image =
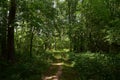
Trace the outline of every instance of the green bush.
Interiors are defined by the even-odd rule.
[[[40,80],[42,76],[42,74],[46,71],[49,66],[49,62],[48,64],[47,60],[44,60],[40,58],[42,57],[38,58],[40,57],[35,57],[35,56],[31,58],[31,61],[28,56],[27,58],[23,56],[20,58],[19,59],[21,60],[17,60],[19,61],[15,64],[11,64],[13,65],[9,64],[5,63],[7,64],[2,64],[0,71],[0,80]]]
[[[119,75],[120,77],[120,56],[118,55],[110,55],[106,54],[92,53],[85,53],[83,54],[84,53],[78,55],[77,53],[77,57],[76,55],[74,59],[75,63],[74,68],[78,73],[80,76],[81,80],[120,80]]]

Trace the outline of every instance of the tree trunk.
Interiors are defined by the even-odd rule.
[[[1,28],[1,37],[0,35],[1,39],[1,56],[3,60],[6,60],[7,58],[7,42],[6,44],[7,40],[7,20],[6,22],[7,15],[7,11],[4,11],[3,14],[4,18],[2,19]]]
[[[7,38],[6,33],[6,29],[5,25],[2,29],[1,44],[1,53],[2,59],[6,60],[7,58],[7,42],[6,44],[7,40],[6,38]]]
[[[8,19],[8,32],[7,41],[8,55],[8,61],[13,62],[14,62],[15,57],[14,54],[15,49],[14,46],[14,23],[16,11],[16,0],[11,0],[10,3],[10,7]]]
[[[1,54],[0,55],[1,57],[0,58],[4,61],[8,60],[7,59],[7,8],[6,4],[7,6],[7,1],[6,0],[1,2],[3,4],[1,5],[0,6],[2,9],[0,11],[2,11],[1,14],[0,13],[2,20],[1,18],[0,27],[0,45],[1,51],[0,52]]]
[[[33,27],[31,27],[30,32],[31,32],[30,43],[30,58],[32,58],[32,54],[33,42],[34,35],[33,32]]]
[[[70,52],[71,52],[73,48],[72,44],[72,40],[70,39],[72,39],[71,34],[72,29],[71,26],[72,22],[71,24],[71,4],[69,0],[68,3],[68,15],[69,27],[69,32],[68,30],[69,34],[68,33],[70,41],[69,45],[70,47],[69,48]]]

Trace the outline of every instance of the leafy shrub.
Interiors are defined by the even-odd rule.
[[[24,60],[19,60],[19,62],[16,62],[18,63],[11,65],[12,64],[7,64],[3,65],[3,64],[1,65],[5,67],[1,67],[2,69],[0,71],[0,80],[40,80],[40,78],[41,78],[43,73],[46,71],[49,66],[49,62],[48,64],[47,60],[44,60],[38,57],[32,57],[31,61],[28,56],[26,59],[20,58],[18,59],[22,59]]]
[[[74,69],[79,73],[81,80],[120,80],[119,75],[120,77],[120,59],[119,55],[109,55],[105,54],[93,53],[85,53],[83,54],[84,53],[80,54],[76,56],[75,56],[74,60],[75,62]]]

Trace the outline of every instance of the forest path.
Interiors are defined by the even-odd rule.
[[[80,76],[76,74],[78,73],[74,70],[73,66],[73,62],[71,61],[69,61],[69,59],[67,55],[69,53],[63,52],[61,53],[54,53],[55,55],[54,54],[55,60],[54,59],[50,66],[48,70],[47,68],[47,70],[43,75],[42,80],[79,80],[77,78]]]
[[[51,65],[47,72],[45,73],[42,79],[43,80],[60,80],[60,78],[62,74],[63,67],[64,63],[60,62],[56,62],[58,63],[51,63]]]

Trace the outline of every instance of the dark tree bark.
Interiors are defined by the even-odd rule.
[[[6,36],[7,33],[6,28],[7,30],[6,25],[7,24],[1,25],[4,27],[2,27],[1,40],[1,55],[3,60],[7,60],[7,42],[6,44],[7,40],[7,34]]]
[[[4,8],[0,11],[2,11],[1,18],[2,18],[0,24],[0,45],[1,51],[0,54],[1,52],[0,56],[2,56],[0,58],[5,61],[7,60],[7,9],[6,4],[7,6],[7,1],[5,1],[7,0],[3,1],[1,7]]]
[[[34,35],[33,30],[34,32],[34,27],[31,26],[30,33],[31,33],[30,42],[30,58],[32,58],[32,54],[33,42]]]
[[[70,35],[72,35],[71,31],[72,33],[72,28],[71,27],[72,23],[71,20],[72,22],[71,15],[71,2],[68,0],[68,14],[69,26],[69,32],[68,30],[69,35],[68,33],[70,41],[69,46],[70,44],[69,50],[72,51],[73,49],[72,40],[72,36]]]
[[[15,51],[14,46],[14,24],[16,11],[16,0],[11,0],[10,3],[10,7],[8,19],[8,33],[7,40],[8,54],[8,61],[13,62],[14,62],[14,57],[15,59],[14,53],[14,49]]]

